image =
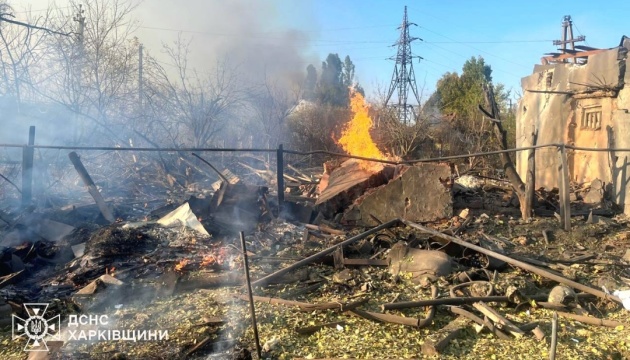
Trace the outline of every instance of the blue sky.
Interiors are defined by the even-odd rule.
[[[464,62],[472,56],[483,56],[492,67],[494,81],[504,83],[517,97],[520,90],[520,79],[530,74],[534,66],[546,52],[553,52],[556,48],[551,41],[560,38],[563,15],[572,15],[575,36],[586,35],[585,45],[604,48],[617,46],[622,35],[630,35],[630,25],[627,19],[630,12],[630,1],[609,1],[600,3],[592,1],[434,1],[278,0],[143,0],[133,14],[141,25],[136,34],[149,52],[159,57],[161,42],[170,41],[181,34],[192,39],[193,64],[202,69],[228,43],[233,47],[250,47],[255,49],[245,55],[256,58],[257,48],[292,47],[290,56],[299,56],[302,63],[297,66],[302,69],[310,62],[317,66],[331,51],[343,57],[349,54],[355,64],[357,78],[371,97],[380,88],[384,90],[389,85],[394,64],[389,58],[395,54],[396,48],[391,46],[398,38],[404,5],[408,6],[409,20],[419,26],[411,28],[411,35],[424,39],[413,43],[413,52],[425,59],[414,63],[417,83],[425,101],[434,90],[436,82],[445,72],[460,71]],[[30,6],[34,9],[42,9],[48,5],[48,0],[21,0],[11,2],[15,7]],[[280,35],[290,29],[301,31],[301,36],[288,43]],[[56,0],[59,6],[67,6],[68,1]]]
[[[520,91],[520,79],[530,74],[534,66],[546,52],[553,52],[556,48],[550,40],[561,38],[561,25],[564,15],[572,15],[575,36],[582,34],[586,36],[586,45],[605,48],[617,46],[622,35],[630,35],[630,24],[627,19],[630,12],[630,1],[620,1],[597,2],[591,1],[373,1],[309,1],[311,8],[316,14],[317,24],[321,29],[320,39],[333,39],[339,41],[348,41],[345,45],[317,47],[322,55],[329,51],[349,54],[356,64],[358,77],[366,87],[373,89],[378,85],[388,87],[394,63],[385,59],[395,54],[395,48],[388,46],[395,42],[399,34],[396,28],[402,20],[403,8],[407,3],[409,20],[419,25],[411,29],[411,35],[424,39],[413,43],[413,52],[425,58],[414,65],[418,87],[425,86],[425,99],[434,90],[436,81],[447,71],[460,71],[463,64],[469,57],[481,55],[492,67],[494,81],[503,83],[515,93]],[[331,33],[324,30],[343,27],[357,27]]]

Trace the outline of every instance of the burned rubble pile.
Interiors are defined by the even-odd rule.
[[[106,314],[120,328],[168,330],[169,338],[154,342],[99,342],[63,340],[49,343],[52,358],[116,358],[251,358],[256,349],[245,287],[244,262],[238,236],[242,234],[247,247],[261,347],[265,358],[415,358],[425,356],[503,358],[514,357],[514,350],[529,356],[546,356],[552,342],[565,354],[597,358],[630,357],[630,348],[614,339],[628,339],[625,289],[630,288],[629,222],[623,217],[613,217],[602,192],[596,201],[582,201],[600,189],[597,184],[575,186],[573,232],[560,231],[554,213],[558,207],[557,191],[537,190],[539,218],[519,221],[509,214],[519,214],[513,191],[505,181],[458,175],[450,164],[370,165],[354,160],[326,162],[323,171],[286,166],[284,202],[276,202],[275,175],[267,168],[243,167],[261,181],[254,185],[225,169],[208,197],[189,196],[188,200],[141,210],[114,204],[115,222],[106,222],[102,207],[91,205],[61,209],[2,211],[0,234],[0,325],[11,334],[11,315],[26,317],[24,303],[50,303],[49,312],[64,319],[76,314]],[[21,357],[25,339],[5,339],[0,355]],[[554,313],[560,317],[561,328],[552,327]],[[608,326],[608,333],[596,329]]]

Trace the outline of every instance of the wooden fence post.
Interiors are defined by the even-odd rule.
[[[280,218],[283,209],[284,197],[284,177],[283,170],[284,166],[283,151],[283,146],[284,145],[280,144],[277,150],[277,188],[278,200],[278,214]]]
[[[30,126],[29,130],[29,134],[28,145],[23,147],[22,170],[22,205],[27,206],[31,204],[32,200],[32,191],[33,173],[34,151],[33,147],[35,138],[35,126]]]
[[[531,148],[528,153],[528,158],[526,178],[525,185],[525,203],[522,209],[523,209],[522,214],[527,214],[528,218],[532,215],[532,210],[534,202],[535,190],[535,181],[536,175],[535,162],[535,158],[536,148]],[[532,146],[536,146],[537,142],[537,137],[538,133],[534,126],[532,134]]]
[[[571,231],[571,221],[570,198],[570,185],[569,172],[567,159],[566,148],[563,143],[559,148],[560,167],[559,168],[559,193],[560,215],[560,222],[565,231]]]

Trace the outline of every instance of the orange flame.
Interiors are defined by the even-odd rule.
[[[217,261],[215,257],[216,256],[209,254],[211,255],[205,255],[200,264],[201,267],[205,267],[213,264]]]
[[[353,113],[353,118],[346,125],[342,132],[342,136],[337,142],[347,154],[383,160],[387,158],[378,148],[372,138],[370,132],[373,122],[368,113],[369,107],[364,98],[358,91],[351,90],[351,109]],[[362,161],[361,167],[365,169],[369,167],[369,162]]]
[[[190,260],[188,259],[183,259],[175,266],[175,270],[178,271],[180,271],[188,264]]]

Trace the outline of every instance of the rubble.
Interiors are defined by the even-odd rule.
[[[8,222],[0,228],[2,248],[0,262],[0,314],[22,314],[23,302],[52,302],[51,310],[65,319],[72,314],[108,314],[118,327],[169,329],[170,340],[146,345],[129,342],[113,343],[66,342],[56,345],[56,353],[75,357],[86,352],[144,358],[155,356],[197,358],[250,353],[255,351],[242,254],[236,232],[244,231],[258,330],[267,358],[353,357],[358,358],[439,356],[446,358],[488,357],[490,353],[508,357],[501,349],[511,347],[538,353],[548,350],[552,311],[557,311],[563,325],[558,332],[558,350],[570,355],[584,354],[586,344],[572,346],[570,336],[588,336],[596,340],[589,344],[602,354],[630,355],[625,345],[606,343],[592,326],[607,326],[621,337],[627,336],[629,319],[618,295],[630,286],[630,273],[625,274],[628,221],[622,217],[610,219],[602,215],[574,217],[572,234],[559,229],[555,217],[518,220],[494,211],[506,208],[518,213],[512,190],[501,181],[471,177],[453,183],[450,166],[427,164],[397,167],[386,165],[374,170],[343,162],[346,185],[333,169],[317,192],[318,177],[293,166],[287,182],[286,206],[281,214],[268,184],[249,184],[243,175],[220,171],[226,177],[211,194],[189,194],[134,213],[120,203],[114,207],[118,220],[109,225],[96,205],[23,213],[3,211]],[[557,193],[538,190],[539,207],[553,212],[558,201]],[[19,341],[3,343],[0,357],[20,351],[24,345]],[[576,203],[581,202],[585,187],[575,187]],[[409,199],[408,207],[396,207],[401,195]],[[348,213],[361,213],[361,221],[350,221]],[[581,335],[571,334],[569,329],[579,329]]]

